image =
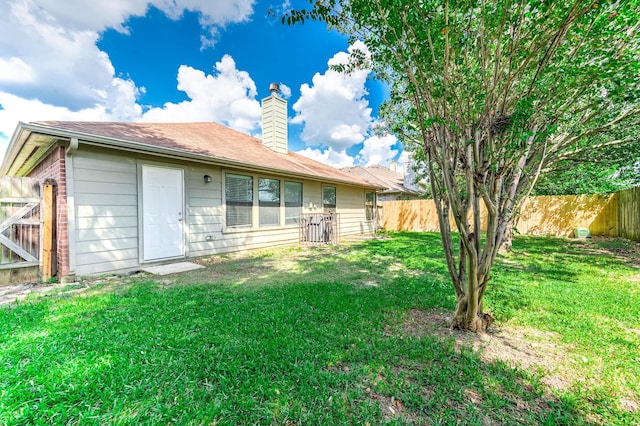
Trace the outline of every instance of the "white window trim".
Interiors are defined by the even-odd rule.
[[[283,179],[282,186],[282,190],[284,195],[281,200],[282,200],[282,220],[281,222],[283,227],[288,228],[301,226],[299,223],[290,224],[286,224],[286,182],[293,183],[299,183],[301,191],[300,198],[301,205],[300,206],[300,213],[303,214],[305,206],[304,205],[304,182],[295,180],[287,179]]]
[[[223,220],[222,233],[225,234],[242,233],[277,230],[284,229],[295,229],[299,227],[299,224],[286,224],[284,191],[285,189],[284,182],[294,182],[302,184],[302,190],[304,195],[304,180],[288,179],[284,177],[275,175],[265,175],[239,170],[226,169],[222,171],[222,216]],[[253,182],[252,219],[252,225],[246,225],[228,227],[226,221],[226,211],[227,207],[226,200],[226,178],[227,174],[239,175],[252,177]],[[280,180],[280,225],[272,225],[260,226],[259,221],[259,187],[258,180],[261,178]],[[301,209],[304,209],[304,201]]]
[[[321,187],[321,202],[322,212],[324,212],[324,205],[325,207],[324,200],[324,189],[328,187],[330,187],[334,189],[335,193],[335,198],[334,213],[338,213],[338,202],[337,204],[338,198],[338,193],[337,189],[338,189],[337,185],[327,184],[323,184]]]
[[[224,220],[223,232],[240,232],[252,229],[256,212],[256,180],[254,175],[235,171],[223,171],[222,190],[223,222]],[[252,196],[252,225],[245,225],[227,226],[227,214],[226,191],[227,174],[251,177],[252,179],[252,187],[253,191]]]
[[[376,192],[372,190],[365,190],[364,195],[364,200],[365,218],[365,222],[372,223],[376,221],[376,217],[377,213],[376,209],[377,205],[377,201]],[[367,219],[366,215],[367,213],[367,193],[372,193],[373,195],[372,206],[372,215],[373,217],[371,219]]]

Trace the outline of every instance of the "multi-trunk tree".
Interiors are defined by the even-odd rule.
[[[380,114],[416,160],[421,161],[427,169],[438,216],[444,250],[457,301],[452,327],[476,332],[485,330],[493,319],[483,311],[483,297],[490,281],[491,269],[503,239],[519,209],[521,201],[531,191],[542,172],[587,152],[596,157],[600,149],[637,143],[640,112],[639,99],[639,46],[640,8],[637,1],[462,0],[314,0],[305,8],[290,11],[282,20],[294,24],[309,19],[322,20],[353,38],[363,40],[371,53],[353,52],[350,64],[338,68],[346,72],[351,68],[372,65],[376,76],[389,84],[392,93]],[[487,210],[486,222],[481,222],[481,208]],[[453,217],[454,230],[448,218]]]

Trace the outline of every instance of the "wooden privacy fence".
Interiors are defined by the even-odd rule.
[[[635,188],[631,195],[615,194],[605,195],[549,196],[528,197],[523,204],[520,216],[515,226],[519,233],[534,235],[572,236],[575,228],[588,228],[592,235],[619,236],[619,213],[626,227],[634,223],[636,236],[640,238],[640,215],[639,206],[640,188]],[[432,200],[409,200],[405,201],[384,201],[379,211],[378,223],[380,227],[389,230],[438,231],[439,227],[435,205]],[[486,224],[486,209],[482,205],[481,214],[481,226],[484,230]],[[450,225],[455,229],[454,217],[450,217]],[[623,199],[625,208],[621,206]]]
[[[523,204],[519,218],[515,225],[518,232],[530,235],[550,235],[571,237],[575,228],[588,228],[593,236],[618,236],[618,198],[616,193],[608,195],[589,195],[545,196],[529,197]]]
[[[618,216],[619,236],[640,242],[640,187],[636,187],[618,192]]]
[[[40,202],[39,185],[36,179],[9,177],[5,176],[0,179],[0,284],[9,282],[33,279],[37,279],[38,275],[40,251]]]

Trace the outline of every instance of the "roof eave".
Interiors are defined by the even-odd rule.
[[[51,150],[59,140],[58,136],[47,133],[39,133],[35,131],[29,123],[24,123],[20,122],[16,128],[8,146],[0,170],[1,175],[22,176],[26,176]]]
[[[11,165],[15,159],[17,153],[28,138],[29,134],[24,135],[25,129],[25,123],[19,122],[11,138],[3,159],[2,165],[0,167],[0,175],[7,175]],[[18,142],[20,138],[22,142]]]
[[[299,172],[293,172],[281,169],[252,164],[209,155],[193,153],[173,148],[159,147],[152,145],[129,141],[124,139],[106,137],[77,131],[61,129],[32,123],[19,123],[20,130],[32,133],[40,133],[66,139],[77,138],[81,144],[117,149],[140,153],[198,162],[224,167],[242,168],[262,172],[307,178],[306,179],[374,189],[378,188],[370,183],[349,181]],[[4,173],[6,158],[2,165]],[[14,159],[19,149],[15,150]],[[19,133],[17,128],[14,134]]]

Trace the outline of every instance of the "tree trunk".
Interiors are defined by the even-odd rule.
[[[480,216],[479,209],[474,209],[473,216],[474,229],[471,233],[467,222],[461,220],[457,221],[458,229],[460,233],[460,243],[458,257],[457,268],[451,268],[457,275],[451,274],[456,292],[456,308],[451,323],[451,328],[477,333],[485,333],[494,321],[491,315],[483,311],[483,297],[490,278],[490,271],[505,230],[511,227],[504,223],[500,224],[495,215],[491,210],[487,213],[487,232],[475,231],[480,228],[479,220],[475,220]],[[451,239],[451,230],[440,233],[444,242]],[[454,258],[451,252],[446,254]]]
[[[499,249],[499,253],[502,254],[508,253],[512,251],[513,226],[509,225],[506,229],[503,236],[502,243]]]
[[[468,331],[478,333],[486,332],[494,321],[494,319],[489,313],[483,313],[480,309],[474,315],[469,312],[469,304],[466,295],[458,298],[454,315],[451,321],[451,329]],[[478,306],[481,306],[481,300],[477,300]]]

